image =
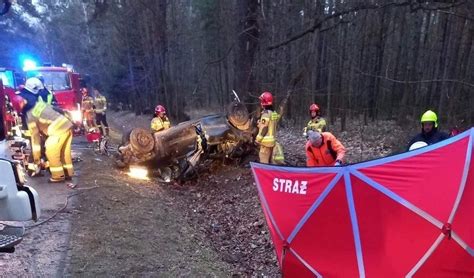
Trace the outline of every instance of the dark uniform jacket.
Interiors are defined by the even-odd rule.
[[[420,141],[426,142],[429,145],[434,144],[449,138],[449,136],[447,133],[439,131],[438,130],[437,128],[433,128],[431,132],[427,133],[423,131],[419,134],[414,137],[410,142],[407,149],[414,143]]]

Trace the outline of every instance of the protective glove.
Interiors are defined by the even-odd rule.
[[[336,160],[334,166],[341,166],[342,165],[342,161],[340,160]]]
[[[28,171],[28,173],[31,177],[38,176],[40,174],[41,170],[41,166],[33,163],[28,163],[27,167]]]

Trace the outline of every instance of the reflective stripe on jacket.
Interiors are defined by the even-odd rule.
[[[276,141],[275,146],[273,149],[272,156],[272,164],[282,165],[285,163],[284,152],[282,146],[277,142]]]
[[[315,117],[317,118],[312,119],[308,122],[306,127],[304,129],[304,134],[306,135],[308,131],[312,131],[325,132],[326,130],[326,121],[324,118],[320,117]]]
[[[107,101],[105,97],[101,95],[97,97],[96,96],[94,104],[95,106],[95,112],[98,113],[105,113],[105,112],[107,108]]]
[[[32,153],[33,160],[34,164],[39,165],[41,157],[41,141],[40,130],[37,125],[38,124],[34,121],[28,121],[28,123],[27,124],[30,138]]]
[[[305,147],[308,167],[315,166],[334,166],[336,160],[343,161],[345,155],[346,149],[339,140],[337,140],[335,136],[328,132],[323,132],[322,135],[323,139],[322,144],[319,148],[313,146],[310,141],[307,141]]]
[[[31,111],[31,115],[35,118],[39,118],[48,105],[47,103],[42,100],[42,98],[38,98],[38,99],[33,107],[30,111]]]
[[[28,126],[34,126],[38,128],[41,132],[48,136],[61,134],[70,130],[73,125],[72,122],[63,115],[55,110],[54,110],[52,106],[47,104],[39,99],[33,109],[29,110],[27,114],[28,120]]]
[[[151,124],[151,129],[155,132],[156,132],[168,129],[170,128],[171,124],[168,118],[166,116],[162,119],[161,117],[156,117],[152,119]]]
[[[278,122],[281,116],[276,112],[269,110],[265,110],[262,114],[258,123],[259,132],[256,138],[256,141],[263,146],[268,147],[275,147],[275,142],[276,130]]]

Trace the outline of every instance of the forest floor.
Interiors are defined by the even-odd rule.
[[[217,161],[200,174],[198,179],[187,182],[183,185],[158,183],[157,181],[137,182],[112,167],[107,158],[98,157],[102,162],[92,159],[85,172],[96,172],[96,176],[83,175],[81,186],[88,186],[101,183],[101,189],[79,196],[80,212],[74,221],[72,241],[72,273],[88,275],[150,275],[159,273],[171,276],[247,276],[274,277],[279,275],[275,254],[260,205],[255,184],[248,164],[239,165]],[[380,122],[369,126],[352,125],[346,132],[333,132],[347,147],[347,161],[352,163],[385,156],[405,147],[408,135],[393,122]],[[305,165],[305,160],[303,148],[305,140],[301,135],[301,129],[282,128],[279,132],[279,140],[285,148],[286,159],[290,165]],[[150,116],[136,116],[130,113],[116,113],[108,115],[117,135],[133,127],[148,127]],[[255,155],[249,160],[258,160]]]
[[[70,234],[60,249],[66,254],[60,270],[53,272],[65,276],[104,277],[147,277],[151,276],[170,277],[277,277],[279,273],[276,257],[260,205],[257,192],[248,162],[240,165],[230,162],[216,161],[199,174],[197,179],[180,185],[173,183],[160,183],[156,180],[140,181],[131,178],[113,166],[113,159],[96,153],[87,146],[83,146],[81,155],[82,161],[77,163],[80,173],[75,191],[83,191],[76,198],[73,209],[68,210]],[[380,122],[366,127],[355,124],[343,132],[333,132],[347,148],[347,161],[351,163],[388,155],[405,147],[409,135],[393,122]],[[301,135],[301,128],[296,129],[282,128],[278,133],[279,140],[285,148],[286,159],[290,165],[305,165],[305,160],[303,148],[305,140]],[[123,112],[108,114],[109,122],[113,128],[112,139],[118,145],[122,133],[134,127],[148,127],[150,117]],[[255,154],[249,160],[257,161]],[[52,219],[51,226],[58,220]],[[22,274],[17,271],[10,274]],[[20,248],[27,248],[25,243]]]

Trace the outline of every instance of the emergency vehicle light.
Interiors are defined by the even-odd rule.
[[[35,61],[31,59],[24,59],[23,62],[23,71],[25,71],[34,70],[37,66],[37,65],[36,61]]]
[[[64,63],[63,62],[62,67],[66,68],[69,72],[72,72],[73,70],[73,65]]]

